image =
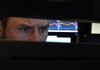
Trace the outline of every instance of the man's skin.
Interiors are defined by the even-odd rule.
[[[7,24],[6,29],[5,35],[6,39],[11,40],[15,40],[30,41],[45,41],[47,37],[48,33],[48,28],[49,24],[48,26],[48,21],[44,19],[39,19],[27,18],[13,17],[9,17]]]

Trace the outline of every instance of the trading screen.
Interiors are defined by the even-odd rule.
[[[58,20],[48,20],[48,22],[50,26],[48,29],[48,32],[78,32],[78,22],[76,21],[72,21]]]

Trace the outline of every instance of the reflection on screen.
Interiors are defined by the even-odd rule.
[[[78,32],[78,25],[77,21],[71,21],[57,20],[49,20],[48,22],[50,26],[48,29],[48,32]]]

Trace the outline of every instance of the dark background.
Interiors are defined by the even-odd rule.
[[[99,10],[100,12],[99,7],[100,9],[99,2],[100,4],[99,0],[68,0],[70,1],[65,0],[65,2],[52,2],[45,0],[40,0],[42,1],[38,0],[28,1],[20,0],[22,1],[2,1],[0,7],[1,10],[0,11],[1,13],[0,14],[3,15],[11,15],[22,16],[37,17],[42,18],[46,18],[61,19],[65,19],[69,18],[68,19],[72,18],[72,19],[76,18],[83,19],[98,19],[100,18],[99,15],[100,15]]]
[[[0,15],[12,15],[21,16],[38,17],[38,16],[42,18],[44,17],[45,18],[54,18],[52,19],[56,18],[54,19],[58,18],[56,19],[60,18],[59,19],[73,18],[88,19],[94,19],[99,20],[100,18],[100,1],[98,0],[68,0],[70,1],[65,0],[65,2],[52,2],[45,0],[34,0],[28,1],[23,0],[19,1],[1,1],[0,4]]]

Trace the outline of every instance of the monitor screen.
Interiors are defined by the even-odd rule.
[[[74,32],[72,33],[76,32],[74,33],[78,32],[78,22],[76,21],[72,21],[58,20],[49,20],[48,22],[50,26],[48,29],[48,32]]]
[[[92,23],[91,32],[91,34],[100,34],[100,23]]]
[[[71,37],[58,37],[55,35],[48,35],[47,40],[46,38],[46,42],[50,42],[63,43],[71,43]]]

